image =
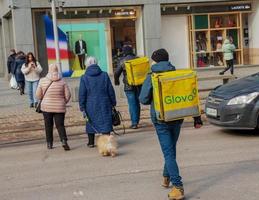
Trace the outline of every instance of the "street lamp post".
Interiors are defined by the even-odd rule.
[[[57,24],[56,7],[56,3],[55,1],[57,0],[49,0],[50,4],[51,2],[52,16],[53,23],[54,39],[55,47],[56,59],[56,63],[58,66],[60,74],[61,72],[62,74],[62,69],[60,56],[59,39]]]

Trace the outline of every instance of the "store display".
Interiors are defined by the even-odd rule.
[[[222,26],[222,19],[221,18],[217,18],[215,24],[214,28],[215,27],[216,28],[221,28]]]
[[[86,56],[93,56],[97,59],[99,64],[103,71],[107,71],[108,67],[107,62],[107,51],[105,29],[105,23],[74,23],[66,24],[59,24],[59,28],[67,35],[69,54],[69,64],[73,72],[72,77],[79,77],[85,73],[85,66]]]
[[[224,62],[222,48],[223,41],[227,38],[231,39],[237,48],[235,52],[235,63],[239,64],[243,62],[242,55],[243,57],[243,51],[240,44],[241,40],[241,28],[240,13],[224,13],[220,14],[216,13],[211,13],[206,15],[195,15],[191,16],[190,22],[195,22],[192,26],[191,40],[193,43],[192,55],[194,62],[195,67],[200,68],[200,67],[219,66],[224,66]]]
[[[227,23],[227,27],[235,27],[236,25],[235,21],[229,17],[228,16]]]
[[[83,71],[86,68],[85,63],[85,59],[87,52],[87,47],[86,42],[82,39],[82,35],[80,33],[79,38],[80,39],[75,42],[75,52],[78,57],[80,65],[80,67]]]
[[[197,50],[197,52],[206,51],[207,51],[207,43],[206,32],[199,32],[196,40]]]

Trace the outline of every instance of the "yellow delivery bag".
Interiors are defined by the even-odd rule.
[[[146,57],[140,57],[142,58],[138,58],[131,60],[125,61],[125,65],[127,76],[128,84],[132,86],[135,86],[142,85],[147,75],[150,70],[149,59]]]
[[[154,101],[154,105],[157,119],[163,121],[168,122],[180,119],[187,117],[191,117],[199,116],[200,114],[199,99],[198,90],[197,75],[195,71],[189,70],[178,70],[174,71],[159,73],[153,73],[152,76],[153,93]]]

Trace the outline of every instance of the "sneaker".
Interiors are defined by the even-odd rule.
[[[163,177],[162,187],[169,188],[170,182],[170,178],[168,177]]]
[[[30,108],[33,108],[34,106],[34,104],[32,102],[30,105]]]
[[[171,191],[168,195],[169,200],[183,200],[184,198],[184,191],[183,187],[176,187],[174,186]]]
[[[131,125],[131,127],[129,128],[134,129],[138,129],[138,125]]]

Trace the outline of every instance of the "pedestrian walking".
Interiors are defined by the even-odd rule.
[[[15,61],[16,53],[15,49],[11,49],[10,52],[10,54],[8,58],[7,63],[8,74],[15,75],[15,67],[14,69],[15,65],[14,67]]]
[[[183,119],[178,120],[170,122],[159,121],[156,117],[155,108],[154,110],[153,88],[151,78],[151,74],[149,74],[146,79],[143,85],[140,95],[140,102],[145,105],[151,105],[151,119],[153,123],[157,133],[158,138],[164,158],[165,163],[163,173],[163,181],[162,186],[169,187],[170,181],[173,186],[172,191],[168,194],[169,200],[179,200],[184,198],[184,191],[183,184],[176,159],[176,147],[180,132],[183,121]],[[152,59],[154,63],[151,68],[151,71],[155,73],[159,73],[171,71],[175,71],[175,67],[169,62],[169,57],[168,52],[164,49],[159,49],[152,54]],[[194,126],[198,128],[202,125],[201,117],[197,117],[195,120]]]
[[[89,57],[86,62],[87,68],[85,74],[81,78],[80,82],[79,95],[79,102],[80,110],[83,114],[83,116],[86,120],[86,131],[88,135],[88,147],[93,148],[95,141],[95,133],[108,134],[113,130],[112,119],[112,110],[116,105],[116,99],[115,92],[110,79],[107,73],[102,71],[100,67],[98,66],[97,61],[94,57]]]
[[[10,87],[13,89],[18,89],[17,82],[15,78],[15,61],[16,53],[15,49],[11,49],[10,52],[10,54],[7,61],[7,66],[8,74],[10,74],[11,75],[10,80]]]
[[[131,120],[131,128],[133,129],[137,129],[139,124],[140,118],[141,106],[140,108],[139,96],[141,89],[141,85],[139,86],[133,86],[129,85],[125,66],[125,61],[136,59],[136,57],[133,52],[133,50],[131,46],[124,46],[122,50],[123,52],[123,56],[118,63],[118,65],[114,75],[115,85],[120,85],[120,77],[122,73],[123,75],[124,91],[126,95],[129,107],[129,111]]]
[[[38,104],[38,101],[36,97],[36,89],[37,89],[40,77],[40,73],[42,72],[42,68],[39,62],[37,61],[32,52],[31,52],[27,54],[26,58],[26,62],[27,63],[23,64],[22,69],[23,74],[25,75],[26,85],[27,90],[30,104],[30,106],[32,109],[35,105],[36,108]]]
[[[69,146],[67,142],[67,136],[65,127],[64,122],[65,121],[66,105],[70,101],[71,94],[67,84],[62,78],[61,74],[58,71],[58,66],[52,63],[49,67],[49,71],[46,77],[41,79],[39,83],[38,87],[36,91],[36,96],[41,102],[41,109],[43,113],[44,118],[47,146],[48,150],[53,148],[53,124],[54,126],[53,120],[55,121],[55,125],[58,131],[61,142],[63,147],[66,151],[70,150]]]
[[[232,75],[234,74],[234,53],[236,48],[234,44],[233,43],[233,39],[230,38],[225,40],[223,46],[222,45],[222,50],[224,55],[224,59],[226,62],[227,66],[223,71],[218,74],[223,75],[224,75],[225,72],[229,70],[230,70]]]
[[[16,56],[15,58],[14,69],[15,78],[17,82],[18,88],[20,91],[20,95],[23,95],[24,94],[25,80],[24,74],[22,73],[22,69],[21,71],[23,65],[26,61],[26,57],[24,53],[25,52],[19,51]]]

